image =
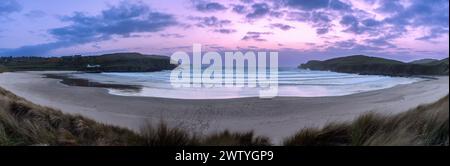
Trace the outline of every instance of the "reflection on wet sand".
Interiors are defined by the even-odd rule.
[[[87,79],[75,78],[70,77],[68,74],[44,74],[44,78],[58,79],[61,80],[60,83],[70,86],[91,87],[106,88],[119,90],[125,92],[129,92],[138,93],[142,90],[142,86],[140,85],[135,85],[115,84],[101,83],[88,80]]]

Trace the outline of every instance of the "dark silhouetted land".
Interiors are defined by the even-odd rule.
[[[322,70],[339,72],[348,73],[352,73],[372,75],[406,76],[429,75],[448,75],[448,71],[449,67],[448,62],[448,58],[441,60],[437,61],[431,60],[417,61],[414,63],[406,63],[399,61],[375,57],[371,57],[362,55],[353,55],[355,56],[350,56],[331,59],[322,61],[313,60],[299,66],[300,68],[314,70]]]
[[[77,71],[100,72],[148,72],[166,70],[171,70],[177,66],[170,64],[170,58],[165,56],[149,55],[145,55],[138,53],[115,53],[113,54],[107,54],[95,56],[83,56],[77,55],[73,56],[53,57],[0,57],[0,70],[7,71],[47,71],[51,70],[56,71]]]

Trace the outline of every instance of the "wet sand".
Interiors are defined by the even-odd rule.
[[[135,85],[112,84],[101,83],[88,80],[87,79],[75,78],[70,77],[69,74],[61,73],[60,74],[56,73],[48,73],[42,75],[46,78],[57,79],[61,81],[59,82],[65,85],[72,86],[88,87],[105,88],[114,89],[130,91],[139,91],[143,88],[141,86]]]
[[[104,123],[126,127],[138,131],[141,126],[146,123],[158,123],[162,120],[173,127],[181,127],[198,134],[205,134],[228,129],[232,131],[246,131],[253,130],[256,134],[270,137],[275,144],[280,143],[282,139],[292,135],[297,131],[305,127],[319,127],[329,122],[344,121],[352,120],[363,113],[371,111],[380,113],[391,114],[402,112],[420,105],[436,101],[449,93],[449,76],[403,85],[399,85],[391,88],[337,97],[279,97],[271,99],[250,98],[209,100],[188,100],[142,97],[129,97],[110,95],[105,88],[97,87],[69,86],[61,83],[61,79],[55,78],[45,78],[44,74],[65,73],[67,72],[15,72],[0,74],[0,86],[37,104],[53,107],[67,113],[80,114]]]

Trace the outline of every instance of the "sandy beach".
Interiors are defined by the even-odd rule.
[[[271,99],[250,98],[238,99],[204,100],[187,100],[141,97],[128,97],[111,95],[103,88],[68,86],[60,83],[58,79],[44,78],[43,74],[52,72],[14,72],[0,74],[0,87],[4,88],[37,104],[52,107],[67,113],[82,115],[104,123],[125,127],[138,131],[140,127],[146,123],[158,123],[162,120],[174,127],[181,127],[199,134],[205,134],[228,129],[232,131],[248,131],[253,130],[256,134],[270,137],[277,145],[282,139],[292,135],[297,131],[305,127],[320,127],[328,122],[345,121],[351,120],[363,113],[371,111],[379,113],[392,114],[398,113],[418,106],[436,101],[449,93],[449,77],[440,77],[405,85],[399,85],[391,88],[337,97],[279,97]]]

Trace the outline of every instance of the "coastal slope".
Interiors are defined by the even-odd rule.
[[[373,113],[369,113],[361,116],[353,121],[348,123],[332,123],[320,129],[314,128],[305,128],[293,136],[285,140],[284,145],[289,146],[340,146],[344,145],[361,146],[393,146],[397,145],[410,146],[449,146],[449,95],[434,103],[417,107],[406,112],[395,115],[386,115]]]
[[[64,114],[54,109],[37,105],[19,97],[5,90],[0,87],[0,146],[9,145],[97,145],[108,146],[115,145],[128,146],[132,145],[159,146],[213,145],[230,146],[266,146],[271,145],[268,137],[254,136],[253,132],[238,133],[226,131],[209,135],[196,135],[180,128],[168,128],[164,123],[156,127],[144,126],[140,133],[122,128],[102,124],[80,116]],[[361,116],[350,123],[329,123],[323,129],[305,128],[294,135],[285,139],[283,145],[288,146],[310,146],[375,145],[416,145],[449,146],[449,140],[448,130],[449,124],[449,106],[447,96],[432,104],[421,106],[406,112],[393,116],[389,116],[369,113]]]
[[[77,71],[100,72],[149,72],[174,69],[176,66],[170,63],[170,58],[165,56],[151,55],[146,55],[138,53],[115,53],[113,54],[108,54],[93,56],[81,56],[81,55],[57,57],[0,57],[0,70],[9,71],[46,71],[50,70],[57,71]]]
[[[423,63],[423,61],[420,63],[406,63],[399,61],[375,57],[366,56],[362,55],[354,55],[352,56],[342,57],[321,61],[313,60],[299,66],[299,68],[305,69],[316,70],[323,70],[339,72],[348,73],[352,73],[372,75],[404,76],[427,75],[448,75],[448,71],[449,67],[448,62],[448,58],[438,61],[429,61],[429,63]]]

